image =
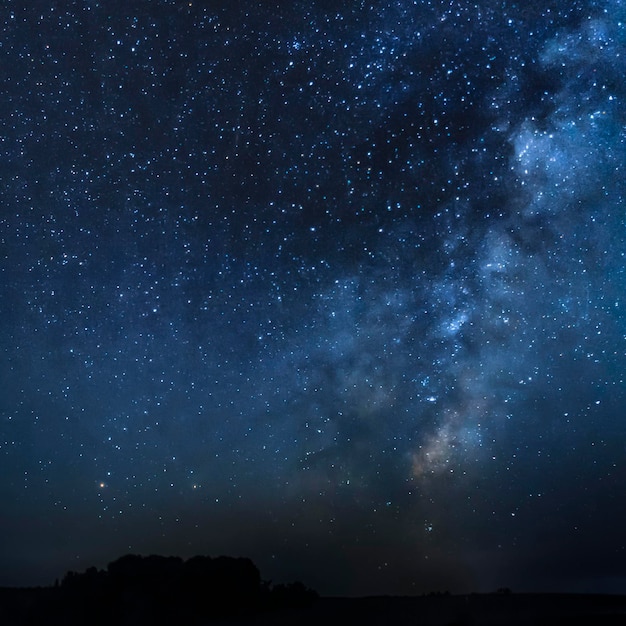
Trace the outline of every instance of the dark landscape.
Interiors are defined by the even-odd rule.
[[[0,623],[4,626],[117,625],[161,625],[178,624],[193,625],[214,624],[289,625],[346,624],[399,626],[410,625],[522,625],[547,626],[592,624],[602,626],[626,624],[626,596],[599,594],[515,594],[507,587],[488,594],[453,595],[448,592],[434,592],[416,597],[386,596],[357,598],[323,597],[299,582],[275,585],[261,579],[259,571],[250,559],[223,557],[214,558],[197,556],[185,561],[176,557],[127,555],[107,565],[106,570],[89,569],[82,573],[68,572],[61,582],[51,587],[25,588],[0,588]]]

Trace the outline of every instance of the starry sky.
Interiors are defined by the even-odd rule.
[[[50,584],[67,570],[101,566],[125,553],[252,557],[267,580],[301,580],[324,594],[419,593],[432,590],[489,591],[504,585],[517,590],[626,592],[626,380],[626,240],[623,167],[626,156],[626,4],[621,0],[485,1],[433,0],[246,2],[197,0],[8,2],[1,12],[0,136],[0,585]]]

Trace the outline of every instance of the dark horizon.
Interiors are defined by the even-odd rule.
[[[45,623],[51,626],[68,626],[88,623],[101,626],[118,623],[149,624],[156,626],[182,622],[197,625],[235,619],[240,624],[301,624],[305,626],[322,623],[399,624],[418,622],[428,626],[451,624],[585,624],[590,623],[606,625],[623,624],[626,616],[626,595],[543,594],[513,593],[508,587],[484,594],[453,595],[448,592],[433,592],[416,596],[323,597],[299,581],[276,585],[263,579],[260,571],[249,558],[195,556],[188,559],[153,555],[146,557],[127,554],[110,563],[102,571],[92,566],[83,572],[69,572],[52,587],[29,589],[0,589],[0,608],[4,621],[15,626]]]
[[[118,568],[119,564],[128,560],[139,561],[145,564],[139,575],[151,577],[151,573],[160,571],[151,569],[151,563],[156,561],[156,564],[172,561],[182,564],[198,560],[212,561],[216,563],[223,561],[248,564],[257,571],[259,584],[268,591],[274,588],[288,588],[295,584],[322,598],[351,598],[356,599],[379,598],[409,598],[471,596],[506,596],[510,595],[523,596],[605,596],[626,597],[626,593],[608,590],[606,585],[600,586],[599,591],[591,588],[574,590],[559,587],[550,589],[513,589],[507,585],[487,590],[455,590],[435,588],[404,594],[379,593],[355,595],[319,594],[317,589],[304,584],[301,578],[274,580],[266,577],[253,560],[246,556],[218,555],[206,555],[196,554],[186,557],[170,554],[142,554],[131,552],[119,556],[101,566],[94,564],[84,568],[68,569],[51,582],[32,585],[0,585],[0,589],[20,591],[40,589],[72,588],[82,579],[89,580],[95,574],[106,575]],[[138,576],[137,583],[143,579]]]
[[[249,556],[271,581],[301,580],[324,595],[420,594],[426,592],[554,591],[626,593],[626,420],[626,233],[624,216],[626,145],[626,11],[621,0],[515,2],[511,0],[248,3],[164,0],[8,3],[1,18],[0,46],[5,56],[0,113],[0,503],[0,586],[48,584],[68,571],[103,566],[123,553]]]

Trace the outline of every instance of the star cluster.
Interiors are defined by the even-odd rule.
[[[626,330],[624,320],[626,235],[623,215],[626,109],[626,10],[620,0],[524,3],[495,0],[480,2],[271,3],[118,2],[8,3],[0,41],[7,63],[2,72],[0,255],[1,367],[0,417],[2,584],[46,584],[67,569],[103,564],[126,552],[179,554],[224,553],[250,555],[270,578],[301,578],[324,593],[415,593],[436,588],[486,590],[507,584],[522,589],[624,591],[624,510],[620,498],[625,475]]]

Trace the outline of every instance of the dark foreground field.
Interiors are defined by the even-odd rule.
[[[254,615],[205,619],[195,619],[187,614],[181,623],[232,625],[281,626],[295,624],[299,626],[341,624],[394,626],[415,625],[525,625],[542,626],[589,625],[593,626],[626,625],[626,596],[547,594],[477,594],[458,596],[392,597],[377,597],[357,599],[339,598],[321,598],[308,608],[282,608],[263,611]],[[49,626],[64,622],[53,612],[49,612],[46,607],[54,606],[55,589],[0,589],[0,622],[1,626],[44,625]],[[123,616],[121,621],[115,620],[115,626],[122,624],[153,624],[153,620],[145,621],[135,616]],[[106,613],[106,607],[92,606],[93,617],[99,615],[101,609]]]
[[[478,595],[405,598],[391,597],[352,599],[322,599],[315,605],[297,622],[286,616],[279,619],[258,620],[257,624],[283,624],[296,623],[309,625],[326,623],[392,626],[417,625],[531,625],[535,626],[562,625],[626,625],[626,597],[618,596],[550,595],[517,594],[503,595],[494,594]]]

